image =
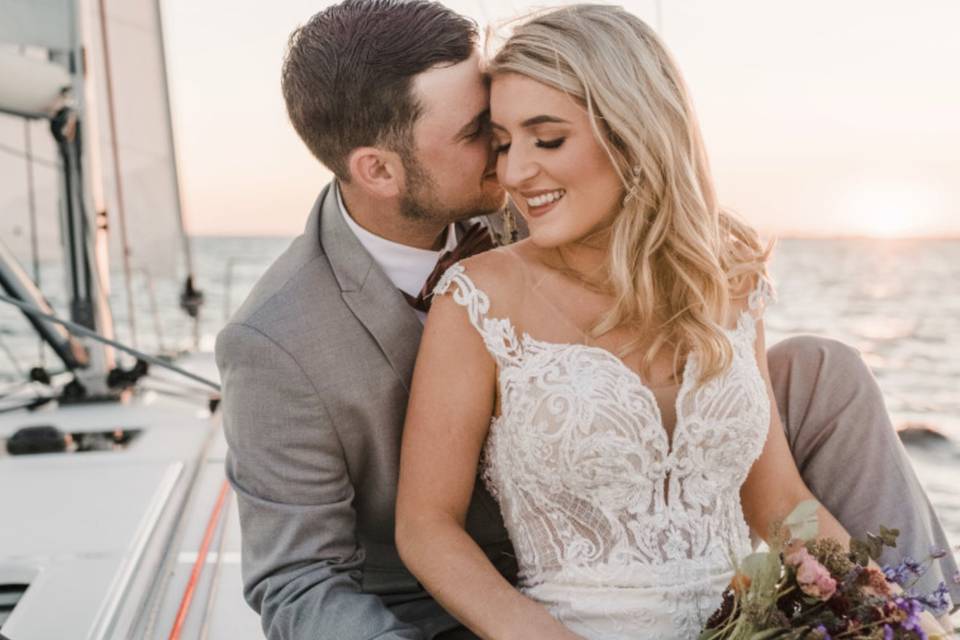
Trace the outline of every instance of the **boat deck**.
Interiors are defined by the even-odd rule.
[[[35,411],[0,414],[0,438],[5,439],[24,426],[51,425],[70,433],[104,432],[119,429],[143,429],[139,436],[123,450],[11,456],[0,454],[0,585],[21,583],[29,585],[0,631],[9,640],[44,640],[54,638],[168,638],[175,624],[208,527],[212,529],[209,547],[182,624],[181,637],[241,640],[263,638],[258,618],[242,599],[240,567],[240,532],[234,496],[229,491],[215,526],[209,524],[224,483],[223,463],[226,449],[218,415],[211,415],[202,396],[183,398],[146,390],[127,402],[39,408]],[[211,357],[192,357],[188,367],[209,377],[217,377]],[[170,378],[163,377],[156,388],[169,387]]]

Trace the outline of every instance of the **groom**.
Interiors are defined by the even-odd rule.
[[[238,499],[242,529],[245,595],[269,639],[383,640],[474,637],[438,606],[402,565],[392,541],[400,440],[412,370],[422,329],[425,283],[445,250],[465,256],[464,239],[483,240],[483,230],[463,223],[499,210],[505,198],[490,164],[486,85],[478,65],[475,25],[441,5],[423,0],[349,0],[321,11],[292,35],[281,81],[290,119],[308,148],[337,178],[319,194],[302,236],[272,265],[218,337],[216,352],[223,383],[224,427],[229,446],[227,473]],[[945,545],[943,533],[891,426],[875,382],[854,350],[836,342],[803,336],[776,345],[768,353],[776,397],[800,471],[810,488],[855,536],[882,524],[903,530],[899,551],[924,558],[930,545]],[[465,526],[498,569],[514,580],[516,569],[497,506],[478,481]],[[956,570],[951,556],[941,560],[921,587],[930,587]]]

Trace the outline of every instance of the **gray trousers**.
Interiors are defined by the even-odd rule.
[[[919,592],[932,592],[942,580],[947,584],[955,608],[960,605],[960,585],[955,582],[957,564],[940,523],[916,475],[892,424],[876,381],[856,350],[838,341],[809,336],[800,336],[785,340],[767,351],[772,384],[779,410],[798,469],[810,490],[854,537],[863,538],[866,532],[877,532],[880,525],[901,530],[897,548],[887,550],[881,562],[896,563],[908,556],[915,560],[925,560],[934,547],[949,551],[914,585]]]
[[[768,363],[776,401],[798,469],[810,490],[853,536],[863,538],[866,532],[878,532],[880,525],[901,530],[897,548],[886,552],[882,560],[887,563],[895,563],[907,556],[917,560],[927,558],[932,547],[949,549],[947,539],[929,500],[922,488],[892,424],[876,381],[856,350],[838,341],[812,336],[798,336],[781,341],[768,350]],[[947,583],[955,607],[960,606],[960,586],[952,580],[958,570],[954,556],[949,553],[935,563],[914,587],[921,592],[932,592],[942,580]],[[472,640],[477,637],[462,627],[436,636],[440,640]]]

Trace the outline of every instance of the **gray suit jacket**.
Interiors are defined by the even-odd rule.
[[[216,354],[223,385],[223,422],[229,450],[225,469],[238,498],[242,532],[242,566],[246,600],[261,616],[263,630],[269,639],[368,639],[430,638],[459,625],[435,603],[400,561],[394,543],[394,518],[400,442],[412,372],[422,331],[418,317],[343,221],[329,185],[320,195],[304,231],[263,276],[217,339]],[[507,578],[515,579],[513,555],[496,503],[478,481],[467,519],[467,529]]]

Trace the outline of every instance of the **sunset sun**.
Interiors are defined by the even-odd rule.
[[[890,238],[921,235],[927,232],[932,217],[936,215],[941,205],[939,194],[931,189],[916,185],[896,185],[879,183],[859,186],[848,192],[842,204],[843,217],[849,222],[849,226],[854,232],[875,238]]]

